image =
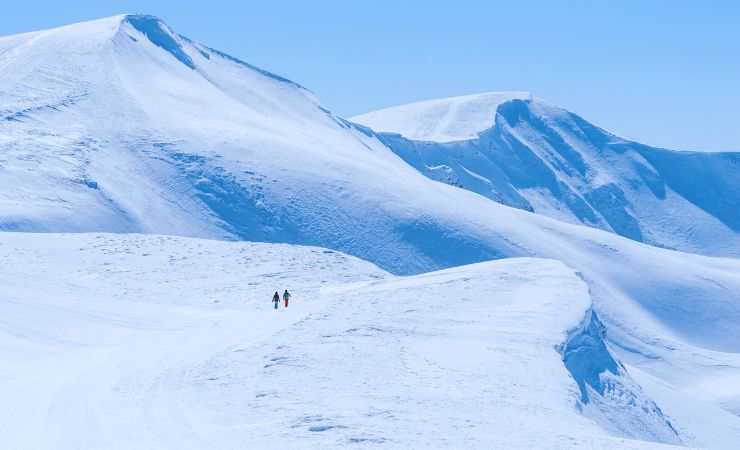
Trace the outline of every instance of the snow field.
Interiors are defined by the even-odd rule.
[[[399,279],[355,258],[319,248],[264,244],[233,243],[161,236],[90,234],[69,235],[5,233],[0,234],[0,282],[3,286],[0,356],[4,362],[0,394],[9,407],[0,412],[4,448],[22,449],[355,448],[489,448],[504,445],[510,448],[654,448],[653,444],[613,437],[576,410],[580,390],[566,369],[558,348],[584,319],[591,305],[585,283],[559,261],[518,259],[481,264]],[[288,287],[294,294],[290,309],[272,310],[271,293]]]

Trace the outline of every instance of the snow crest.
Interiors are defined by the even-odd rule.
[[[441,143],[474,139],[482,132],[492,127],[498,106],[513,99],[526,100],[531,98],[531,94],[524,92],[491,92],[487,93],[432,100],[384,109],[353,117],[351,120],[380,132],[396,133],[413,140],[437,142]]]

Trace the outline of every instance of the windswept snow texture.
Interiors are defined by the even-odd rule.
[[[469,266],[408,278],[396,278],[358,259],[318,248],[263,244],[233,243],[161,236],[86,234],[68,235],[0,233],[0,283],[4,285],[0,326],[2,369],[1,447],[40,450],[46,449],[365,448],[490,448],[647,449],[667,447],[642,440],[680,441],[651,401],[640,389],[620,392],[637,401],[615,411],[605,410],[604,420],[633,425],[611,435],[575,407],[582,402],[577,381],[571,377],[558,350],[591,315],[587,286],[569,269],[555,260],[517,259]],[[272,310],[271,292],[290,287],[294,298],[289,309]],[[628,372],[607,378],[631,386]],[[609,405],[615,401],[595,392],[590,393]],[[600,368],[589,368],[589,377],[599,377]]]
[[[353,118],[358,123],[368,126],[380,134],[380,139],[407,162],[431,179],[467,189],[509,206],[539,213],[564,221],[600,228],[635,240],[673,249],[717,256],[740,256],[740,153],[696,153],[661,150],[625,140],[593,125],[574,114],[517,93],[489,93],[429,101],[382,110]],[[464,130],[451,139],[438,129]]]

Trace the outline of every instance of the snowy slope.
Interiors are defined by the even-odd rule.
[[[358,116],[351,119],[381,133],[381,139],[406,161],[430,178],[479,193],[501,203],[566,221],[600,228],[643,242],[684,251],[721,256],[739,256],[740,250],[740,153],[705,153],[675,152],[653,148],[625,140],[593,125],[572,113],[518,93],[488,93],[409,104]],[[436,129],[464,130],[450,138]]]
[[[146,16],[123,16],[1,40],[0,101],[7,106],[0,127],[3,159],[0,183],[8,188],[0,191],[0,229],[34,231],[128,231],[313,244],[339,249],[364,257],[396,271],[417,271],[443,266],[417,247],[432,247],[432,243],[407,243],[407,238],[422,210],[414,199],[433,185],[380,143],[327,112],[300,86],[252,67],[179,36],[157,19]]]
[[[649,441],[681,441],[670,421],[610,354],[597,331],[586,284],[558,261],[523,259],[478,264],[410,278],[396,278],[360,260],[319,248],[210,241],[162,236],[87,234],[72,235],[1,233],[0,238],[1,282],[3,286],[0,357],[4,360],[0,389],[5,407],[0,412],[2,448],[44,449],[363,448],[668,448]],[[294,292],[290,309],[273,311],[269,301],[272,291],[287,287]],[[575,406],[600,409],[598,420],[621,427],[607,430]],[[602,364],[583,365],[583,354],[591,352]],[[601,371],[606,385],[595,378]]]
[[[140,232],[320,245],[362,257],[396,273],[412,273],[511,255],[538,255],[538,234],[513,237],[499,218],[512,214],[475,196],[428,181],[383,144],[387,143],[416,168],[423,163],[405,154],[388,138],[351,125],[323,109],[306,89],[180,36],[152,16],[119,16],[51,30],[0,38],[0,102],[5,120],[0,121],[0,229],[26,231],[95,231]],[[489,157],[473,148],[476,159],[466,166],[428,165],[427,174],[438,180],[449,174],[485,188],[477,190],[488,197],[501,191],[501,202],[567,219],[575,209],[586,223],[651,243],[707,254],[732,255],[740,248],[735,204],[740,196],[731,155],[718,155],[719,161],[654,152],[650,163],[630,149],[625,158],[594,158],[587,171],[581,156],[565,153],[577,167],[572,170],[563,156],[552,152],[521,161],[528,153],[518,147],[495,165],[476,164]],[[473,118],[473,129],[444,132],[465,135],[478,130],[493,111],[499,124],[490,131],[506,143],[530,130],[525,112],[541,103],[520,99],[523,93],[458,99],[437,104],[450,125]],[[714,181],[686,196],[719,218],[715,218],[677,193],[692,190],[691,176],[696,173]],[[657,168],[680,167],[669,179],[649,177]],[[510,220],[528,222],[541,229],[535,218],[513,215]],[[616,167],[626,166],[623,177],[609,181]],[[632,201],[626,185],[634,186],[640,201]],[[577,118],[562,112],[562,124],[572,124]],[[446,156],[446,149],[421,153]],[[536,117],[561,117],[549,112]],[[440,242],[450,251],[439,252]]]
[[[147,16],[122,16],[69,27],[0,39],[0,95],[4,119],[0,124],[0,228],[19,231],[127,231],[318,245],[361,257],[393,273],[410,274],[509,256],[533,256],[557,259],[581,273],[591,292],[593,307],[608,331],[607,339],[630,369],[631,380],[642,386],[668,417],[680,417],[674,424],[683,443],[719,447],[737,437],[740,373],[740,261],[706,257],[653,248],[605,231],[568,224],[495,203],[487,197],[428,179],[386,147],[387,138],[342,120],[325,111],[305,88],[180,37],[157,19]],[[732,174],[721,170],[727,164],[655,152],[652,165],[699,167],[715,179],[708,192],[721,192],[733,183]],[[690,234],[706,253],[721,246],[734,249],[733,233],[717,225],[715,238],[708,239],[707,222],[697,221]],[[584,413],[615,434],[624,428],[624,421],[600,420],[611,403],[602,408],[583,407]],[[697,203],[712,198],[710,206],[722,211],[733,198],[699,196]],[[679,173],[670,182],[675,192],[691,187]],[[638,434],[629,427],[631,435],[671,442],[664,433]],[[710,420],[698,428],[690,418],[697,411]],[[496,111],[508,105],[530,105],[523,100],[503,102]],[[690,213],[678,202],[677,216]],[[235,273],[233,283],[240,283],[244,275]],[[522,131],[512,124],[507,133]]]
[[[622,320],[647,340],[627,352],[604,339],[616,331],[593,313],[594,284],[558,261],[523,258],[489,262],[410,277],[395,277],[363,261],[329,250],[288,245],[240,243],[150,235],[0,233],[0,283],[2,287],[0,333],[4,408],[0,412],[1,446],[14,449],[325,448],[535,448],[668,448],[658,443],[732,450],[740,438],[740,422],[737,415],[740,357],[736,351],[711,351],[688,344],[689,338],[665,337],[675,312],[668,308],[650,319],[639,309],[624,308]],[[692,267],[692,256],[686,254],[684,279],[698,296],[709,273],[728,290],[740,290],[736,261],[732,277],[718,273],[727,262],[702,260],[714,273]],[[271,292],[287,288],[294,294],[290,309],[272,310]],[[702,321],[727,313],[722,303],[707,299],[701,307]]]

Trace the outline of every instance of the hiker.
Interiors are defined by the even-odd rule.
[[[286,289],[283,294],[284,304],[285,308],[287,308],[291,294],[289,293],[287,289]]]
[[[274,309],[277,310],[279,305],[280,299],[280,297],[277,291],[275,291],[274,295],[272,299],[272,300],[274,304]]]

